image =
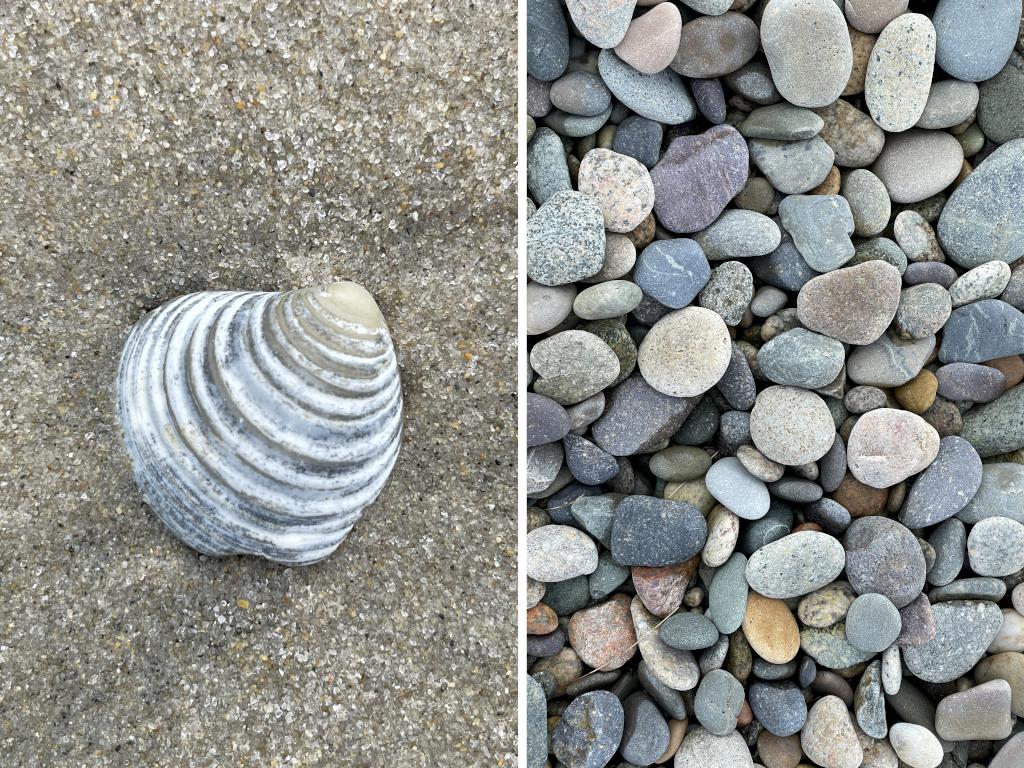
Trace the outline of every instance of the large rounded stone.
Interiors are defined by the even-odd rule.
[[[873,260],[855,266],[838,269],[811,279],[801,288],[797,298],[798,317],[805,327],[846,343],[863,345],[871,343],[880,337],[894,317],[899,304],[901,283],[899,271],[885,262]]]
[[[823,335],[801,328],[794,328],[775,337],[762,346],[757,355],[758,368],[765,377],[776,384],[811,389],[822,388],[834,381],[841,371],[845,362],[845,350],[841,342]]]
[[[995,259],[1012,262],[1024,255],[1024,196],[1018,193],[1024,186],[1024,139],[1019,139],[1002,145],[972,171],[950,196],[938,221],[937,234],[947,256],[958,265],[969,269]]]
[[[963,81],[978,82],[992,78],[1002,69],[1014,48],[1021,16],[1021,0],[939,0],[933,15],[933,22],[936,33],[936,63],[951,76]]]
[[[655,188],[654,213],[665,228],[676,233],[696,232],[708,226],[722,213],[729,201],[742,190],[747,181],[749,157],[746,142],[736,129],[727,125],[717,125],[696,136],[681,136],[673,140],[659,162],[650,172]]]
[[[925,469],[938,455],[940,439],[936,430],[921,417],[907,411],[888,408],[881,408],[870,411],[859,418],[851,431],[847,444],[847,456],[850,470],[859,481],[874,488],[888,488]]]
[[[922,115],[929,96],[935,55],[935,30],[928,17],[918,13],[906,13],[893,20],[882,30],[873,48],[867,67],[865,82],[865,100],[872,117],[879,126],[889,132],[900,132],[914,126]]]
[[[582,661],[594,669],[609,671],[620,668],[634,656],[636,637],[630,611],[630,598],[623,594],[619,594],[604,602],[577,612],[571,618],[568,628],[568,641]]]
[[[908,669],[913,675],[926,682],[941,683],[953,681],[970,671],[981,658],[1002,625],[1002,613],[995,603],[984,601],[951,601],[938,603],[933,606],[933,613],[936,623],[936,633],[933,638],[919,645],[903,647],[903,659]]]
[[[615,48],[615,52],[623,61],[642,73],[649,75],[658,73],[670,65],[679,45],[682,21],[679,9],[675,4],[662,2],[631,22],[622,40]]]
[[[529,355],[530,365],[538,377],[533,384],[535,391],[552,399],[562,405],[569,405],[583,401],[611,384],[619,374],[620,366],[618,358],[609,346],[596,335],[584,331],[568,330],[547,338],[535,344]]]
[[[822,107],[832,103],[841,95],[849,79],[853,64],[852,49],[843,14],[833,0],[769,0],[761,16],[761,41],[776,86],[784,98],[791,103],[803,107]]]
[[[829,451],[835,439],[835,425],[827,405],[818,395],[807,390],[791,387],[773,386],[765,389],[758,395],[750,417],[750,433],[755,447],[771,460],[789,466],[799,466],[819,459]]]
[[[963,163],[963,149],[955,137],[943,131],[929,131],[918,129],[911,129],[899,134],[888,136],[884,148],[871,169],[885,186],[893,203],[915,203],[929,198],[947,188],[959,176]]]
[[[969,442],[958,436],[949,436],[941,439],[937,457],[915,482],[907,496],[899,515],[899,521],[911,529],[923,528],[937,524],[960,512],[970,502],[980,487],[982,479],[982,461]]]
[[[753,553],[747,563],[746,578],[750,587],[765,597],[784,599],[807,594],[831,582],[841,573],[844,566],[844,554],[842,545],[834,537],[815,531],[803,531],[791,534],[764,546]]]
[[[695,507],[689,503],[646,496],[632,495],[623,499],[616,509],[611,534],[610,548],[615,559],[620,565],[657,567],[682,563],[701,551],[707,537],[707,525],[705,519]]]
[[[557,582],[592,573],[598,566],[598,552],[593,540],[583,532],[569,526],[559,525],[546,525],[528,532],[526,539],[527,563],[527,575],[534,580],[542,582]]]
[[[657,322],[646,335],[638,350],[638,365],[643,376],[650,385],[662,393],[677,397],[688,397],[701,394],[711,388],[722,378],[730,362],[732,347],[727,327],[720,316],[710,310],[698,307],[688,307],[672,313]]]
[[[828,695],[817,700],[809,710],[806,722],[801,732],[801,743],[804,753],[816,764],[825,768],[859,768],[863,762],[864,754],[846,706],[840,697]]]
[[[1009,576],[1024,567],[1024,524],[1006,517],[993,516],[984,519],[973,525],[967,540],[967,551],[971,570],[981,576]]]
[[[598,58],[598,67],[600,75],[611,92],[621,103],[637,114],[659,123],[674,125],[687,122],[696,117],[696,107],[681,77],[669,68],[650,75],[642,73],[620,59],[612,49],[603,49]]]
[[[926,564],[921,548],[913,534],[904,526],[888,518],[876,516],[855,519],[845,534],[846,573],[851,586],[859,594],[876,592],[885,596],[898,608],[903,608],[919,596],[925,584]]]
[[[640,374],[635,374],[608,392],[604,412],[592,423],[591,432],[595,443],[614,456],[625,456],[657,450],[664,445],[671,435],[677,431],[692,411],[697,402],[697,398],[679,398],[666,395],[651,387]]]
[[[952,741],[985,740],[997,741],[1005,739],[1012,734],[1013,719],[1011,715],[1011,688],[1006,680],[998,679],[980,684],[967,690],[946,696],[936,706],[936,731],[941,738]]]
[[[673,70],[686,77],[702,79],[717,78],[735,71],[748,62],[757,51],[759,41],[758,26],[747,16],[740,13],[729,12],[718,16],[700,16],[682,27],[677,51],[671,65]]]
[[[709,671],[702,679],[694,697],[694,714],[705,729],[718,736],[726,736],[735,730],[739,713],[744,701],[744,686],[731,674],[720,668]]]

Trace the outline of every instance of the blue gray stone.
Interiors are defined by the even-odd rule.
[[[727,107],[723,88],[720,80],[716,78],[712,79],[698,79],[690,79],[691,91],[697,107],[702,116],[710,123],[716,125],[724,122],[727,114]]]
[[[615,133],[612,148],[615,152],[634,158],[650,169],[658,162],[663,135],[663,129],[660,123],[638,115],[631,115],[620,123]]]
[[[708,731],[718,736],[725,736],[735,730],[738,716],[744,700],[744,687],[730,672],[719,669],[708,671],[700,682],[694,697],[694,714],[702,726]]]
[[[1014,48],[1021,19],[1021,0],[939,0],[932,18],[936,39],[935,63],[953,78],[970,82],[979,82],[991,78],[1002,69]]]
[[[798,141],[779,141],[767,139],[753,139],[749,141],[750,155],[754,163],[776,190],[787,195],[802,194],[810,191],[823,182],[833,165],[835,155],[831,147],[821,137],[816,137]],[[852,215],[850,229],[852,233]]]
[[[791,682],[766,682],[756,681],[749,686],[748,699],[751,709],[756,719],[772,734],[779,737],[790,736],[800,731],[806,721],[808,710],[802,691]]]
[[[554,109],[542,119],[543,124],[559,135],[571,138],[582,138],[596,133],[608,120],[611,114],[612,108],[610,107],[603,112],[595,116],[581,116]]]
[[[668,725],[664,717],[650,696],[642,692],[636,692],[629,696],[623,704],[624,714],[624,726],[620,748],[620,752],[623,759],[639,766],[650,765],[662,755],[669,746],[670,736]]]
[[[657,240],[643,250],[637,260],[633,273],[633,280],[649,296],[666,306],[676,309],[688,306],[709,281],[711,274],[710,265],[697,241],[685,238]]]
[[[979,92],[979,102],[977,112],[977,122],[987,139],[997,144],[1002,144],[1014,140],[1024,138],[1024,111],[1019,107],[1024,100],[1024,57],[1014,50],[1006,65],[997,75],[981,84]]]
[[[1024,385],[1019,384],[991,402],[973,407],[964,415],[963,424],[960,434],[973,445],[983,459],[1024,448]]]
[[[748,586],[745,576],[747,558],[742,553],[734,552],[723,566],[719,567],[715,573],[708,591],[709,608],[706,614],[722,634],[730,634],[739,629],[745,614],[748,594]]]
[[[619,467],[614,457],[585,438],[569,433],[563,440],[563,445],[565,452],[565,461],[570,471],[578,481],[587,485],[599,485],[612,479],[619,473]]]
[[[716,385],[718,390],[732,408],[739,410],[748,410],[753,407],[756,397],[756,383],[747,358],[739,347],[733,342],[729,366],[726,371]]]
[[[966,529],[963,522],[957,518],[953,517],[944,521],[936,527],[929,537],[928,542],[936,554],[934,562],[927,574],[928,582],[939,587],[945,586],[953,581],[960,572],[963,566],[966,550]]]
[[[779,206],[779,213],[783,226],[790,234],[797,249],[811,268],[819,272],[827,272],[842,266],[854,256],[856,250],[850,238],[854,230],[854,221],[850,207],[846,199],[838,195],[813,195],[791,194],[782,200]]]
[[[867,593],[857,597],[849,607],[845,620],[846,636],[851,645],[861,651],[872,653],[879,653],[896,641],[902,629],[902,622],[899,610],[883,595],[875,593]]]
[[[550,398],[532,392],[527,394],[527,448],[560,440],[568,434],[570,427],[569,416],[563,407]]]
[[[643,688],[659,706],[661,710],[671,718],[677,720],[683,720],[687,718],[687,707],[681,693],[667,686],[651,672],[650,668],[646,661],[640,661],[637,668],[637,678]]]
[[[659,632],[662,641],[671,647],[683,650],[699,650],[713,646],[718,641],[719,631],[712,621],[702,614],[690,612],[681,612],[670,616],[661,625]]]
[[[964,523],[972,525],[992,516],[1002,516],[1024,523],[1024,465],[1008,462],[994,462],[983,465],[980,487],[970,502],[957,516]]]
[[[750,259],[748,263],[755,277],[767,284],[788,291],[798,291],[810,280],[820,274],[809,266],[801,255],[788,232],[783,231],[780,244],[773,252],[767,255]]]
[[[527,185],[530,196],[538,206],[543,205],[555,193],[572,189],[564,146],[558,135],[548,127],[538,128],[528,146],[527,169]]]

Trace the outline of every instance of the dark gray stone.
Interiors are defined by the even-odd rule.
[[[538,206],[543,205],[554,194],[572,189],[565,151],[561,138],[551,128],[539,127],[528,145],[527,168],[527,185],[530,196]]]
[[[947,289],[952,286],[958,276],[957,272],[947,263],[930,261],[909,264],[903,274],[903,281],[905,285],[910,286],[931,283],[936,283]]]
[[[982,657],[1002,625],[1002,613],[996,603],[981,601],[940,602],[932,607],[937,627],[936,635],[924,644],[903,648],[903,661],[912,674],[923,681],[935,683],[950,682],[967,673]]]
[[[599,541],[607,548],[610,544],[611,529],[616,505],[621,498],[618,494],[605,494],[607,495],[582,496],[573,501],[569,507],[572,517],[593,537]]]
[[[729,365],[716,387],[732,408],[747,411],[753,407],[757,393],[755,380],[748,361],[740,348],[734,342]]]
[[[719,631],[711,620],[701,614],[690,612],[682,612],[671,616],[662,623],[659,632],[660,637],[663,642],[671,647],[683,650],[697,650],[710,647],[716,643],[719,637]]]
[[[527,718],[526,727],[526,738],[527,768],[543,768],[547,762],[548,754],[547,707],[547,698],[541,685],[531,676],[527,676],[526,685]]]
[[[725,736],[735,730],[738,716],[744,700],[744,689],[741,683],[730,673],[720,669],[708,671],[700,682],[694,698],[694,715],[707,731],[718,736]]]
[[[955,517],[946,520],[937,526],[929,537],[928,542],[936,553],[935,561],[927,575],[928,582],[939,587],[947,585],[955,579],[962,569],[966,551],[966,529],[962,521]],[[930,599],[935,603],[935,598],[930,595]]]
[[[528,634],[526,639],[527,649],[527,655],[540,658],[554,656],[564,648],[567,638],[565,630],[560,627],[546,635],[532,635]]]
[[[741,528],[737,549],[748,556],[758,549],[789,534],[792,530],[794,519],[794,511],[789,505],[773,499],[768,512],[763,518],[744,524]]]
[[[748,259],[748,264],[756,278],[767,284],[788,291],[798,291],[810,280],[820,274],[809,266],[795,246],[788,232],[783,231],[780,245],[769,255]]]
[[[881,681],[882,672],[880,661],[875,660],[865,669],[855,690],[853,711],[858,724],[867,735],[875,739],[884,739],[888,730],[885,702]]]
[[[809,522],[818,523],[824,532],[837,536],[843,533],[850,526],[852,519],[851,514],[844,506],[830,498],[823,498],[805,506],[805,519]]]
[[[600,553],[596,570],[588,576],[589,593],[592,600],[600,600],[610,595],[622,585],[629,578],[631,573],[630,569],[615,562],[610,552],[606,550]]]
[[[556,79],[565,71],[569,57],[569,40],[568,29],[560,0],[538,0],[530,3],[527,9],[527,69],[530,75],[542,81],[550,81]]]
[[[707,524],[700,512],[689,503],[673,501],[647,496],[628,496],[621,501],[616,510],[612,531],[611,550],[617,562],[623,565],[663,566],[681,563],[701,551],[707,537]]]
[[[699,402],[682,425],[671,437],[672,442],[681,445],[700,446],[710,441],[718,430],[719,422],[719,415],[711,396],[704,396]]]
[[[939,358],[942,363],[960,362],[979,363],[1002,357],[1024,353],[1024,313],[999,299],[985,299],[954,309],[943,330],[942,342],[939,352]]]
[[[570,471],[579,482],[588,485],[599,485],[612,479],[618,474],[619,468],[614,456],[595,445],[585,438],[572,434],[567,434],[563,441],[565,452],[565,461]]]
[[[667,722],[650,696],[642,692],[636,692],[629,696],[623,704],[624,714],[624,725],[620,749],[622,758],[639,766],[650,765],[662,755],[668,747],[670,736]]]
[[[971,443],[983,459],[999,454],[1015,451],[1024,447],[1024,384],[1019,384],[1006,392],[990,403],[973,407],[964,414],[963,425],[960,435]]]
[[[757,361],[761,373],[776,384],[815,389],[827,386],[838,376],[845,362],[845,350],[842,342],[802,328],[795,328],[772,338],[758,350]]]
[[[716,570],[708,591],[709,608],[706,615],[723,634],[731,634],[740,628],[745,612],[748,594],[748,586],[745,576],[747,557],[735,551],[723,566]]]
[[[979,101],[977,111],[977,122],[988,139],[997,144],[1001,144],[1024,137],[1024,110],[1019,109],[1024,100],[1024,57],[1014,51],[1004,67],[997,75],[981,84],[979,90]]]
[[[689,84],[698,110],[711,124],[718,125],[725,121],[727,109],[723,88],[719,79],[692,79]]]
[[[666,395],[654,389],[637,373],[607,392],[607,403],[605,411],[599,419],[591,425],[592,436],[596,444],[614,456],[623,456],[649,452],[661,447],[665,440],[680,428],[697,403],[699,398],[678,398]]]
[[[638,115],[631,115],[620,124],[616,130],[612,148],[616,152],[634,158],[650,169],[658,162],[663,135],[663,129],[660,123]]]
[[[838,433],[835,440],[829,451],[818,461],[819,471],[818,482],[826,493],[832,493],[839,487],[847,470],[846,448],[842,437]]]
[[[527,393],[527,446],[531,447],[553,442],[560,440],[568,434],[570,427],[569,417],[564,408],[556,402],[547,397],[533,393]]]
[[[645,661],[641,661],[637,668],[637,675],[639,683],[668,717],[677,720],[683,720],[687,718],[687,708],[681,693],[667,686],[654,675]]]
[[[551,742],[552,751],[561,762],[572,768],[604,768],[618,749],[623,736],[624,726],[624,709],[618,698],[610,691],[592,691],[580,695],[569,704],[552,733]]]
[[[954,516],[969,503],[980,487],[982,476],[982,462],[976,451],[969,442],[958,436],[949,436],[941,439],[937,456],[930,466],[918,477],[907,496],[899,515],[899,522],[912,529],[932,526]]]

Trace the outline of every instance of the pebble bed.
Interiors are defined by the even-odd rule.
[[[1024,765],[1024,193],[1024,33],[1020,0],[685,0],[529,0],[527,12],[527,206],[528,460],[526,755],[529,768],[673,765],[677,768],[1019,768]]]

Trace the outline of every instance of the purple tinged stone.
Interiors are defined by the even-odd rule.
[[[596,444],[614,456],[626,456],[655,450],[681,426],[700,398],[677,398],[659,392],[649,385],[640,374],[635,374],[608,392],[606,408],[602,415],[591,427],[592,436]]]
[[[957,272],[949,265],[943,262],[927,261],[925,262],[917,262],[909,264],[903,274],[903,281],[905,285],[910,286],[928,283],[936,283],[947,289],[953,284],[958,277]]]
[[[691,90],[698,109],[708,122],[717,125],[722,124],[725,120],[727,109],[724,93],[720,80],[715,79],[694,79],[690,81]]]
[[[749,158],[746,142],[736,129],[727,125],[716,125],[701,134],[694,136],[681,136],[672,141],[662,159],[650,172],[655,189],[654,213],[666,229],[679,233],[696,232],[710,225],[722,212],[730,200],[742,191],[748,177]]]
[[[970,363],[951,363],[940,368],[935,372],[938,383],[937,395],[950,400],[983,403],[990,402],[1003,393],[1006,387],[1006,380],[1002,372],[989,366]]]

